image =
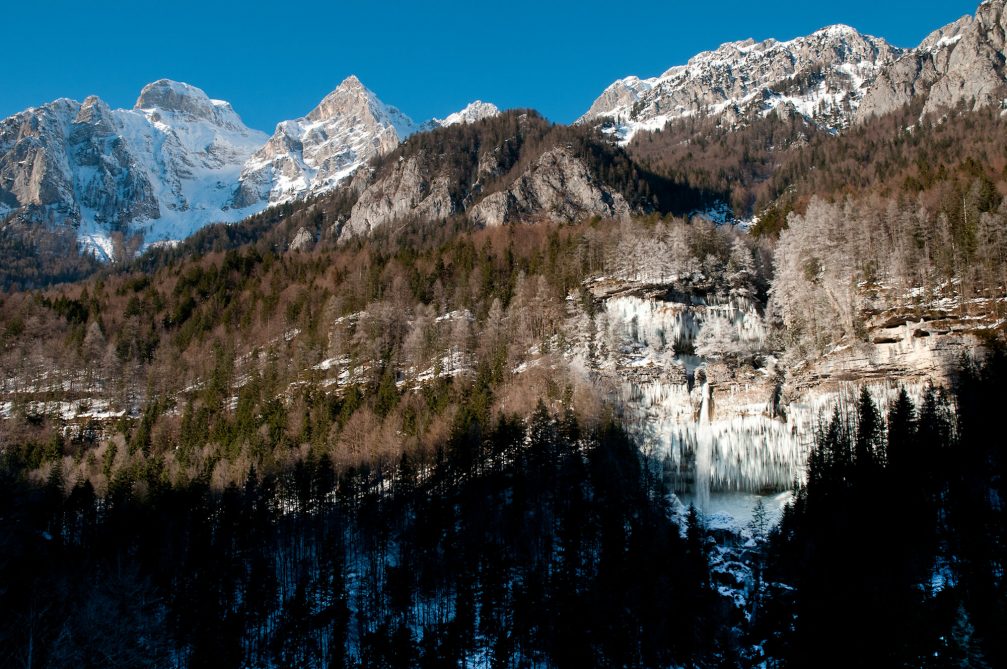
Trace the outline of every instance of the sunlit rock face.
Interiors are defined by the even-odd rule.
[[[600,126],[619,141],[628,142],[637,132],[661,130],[669,121],[710,114],[732,125],[752,115],[797,114],[821,128],[836,131],[846,127],[871,82],[904,52],[882,39],[862,34],[849,26],[835,25],[786,42],[771,39],[760,42],[748,40],[723,44],[716,50],[696,54],[687,64],[673,67],[657,77],[643,79],[633,76],[616,81],[600,95],[579,122]]]
[[[892,112],[916,100],[923,100],[923,115],[946,113],[958,107],[969,110],[1002,107],[1007,96],[1007,71],[1004,66],[1007,55],[1007,2],[1003,0],[987,0],[980,4],[974,17],[966,16],[933,32],[916,48],[906,53],[877,77],[864,94],[863,103],[857,111],[857,121],[863,121]]]

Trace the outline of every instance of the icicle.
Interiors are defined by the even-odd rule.
[[[712,436],[710,428],[710,417],[709,413],[710,391],[709,383],[704,381],[702,388],[702,399],[698,430],[696,465],[696,504],[701,511],[706,510],[709,506],[712,445]]]

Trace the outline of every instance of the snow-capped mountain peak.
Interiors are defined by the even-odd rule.
[[[885,67],[896,60],[903,52],[881,39],[865,35],[846,25],[833,25],[807,36],[785,41],[770,39],[760,42],[751,39],[723,44],[716,49],[698,54],[683,65],[674,66],[655,78],[626,77],[610,85],[579,121],[600,124],[622,141],[628,142],[637,131],[661,129],[670,120],[701,114],[721,115],[729,123],[737,122],[753,113],[766,114],[778,109],[801,114],[809,120],[831,129],[838,129],[847,125],[863,94],[863,87]]]
[[[241,131],[248,130],[228,102],[212,99],[202,90],[186,83],[173,81],[168,79],[161,79],[144,86],[139,95],[133,109],[160,118],[170,116],[188,121],[203,120],[223,128]]]
[[[812,33],[812,36],[819,37],[837,37],[841,38],[845,37],[854,38],[858,38],[862,36],[859,30],[845,24],[833,24],[835,25],[827,26]]]
[[[236,207],[273,204],[332,189],[343,183],[371,158],[391,151],[413,133],[459,123],[468,123],[499,114],[494,105],[478,101],[442,120],[438,118],[419,125],[396,107],[385,104],[355,76],[351,74],[304,117],[280,123],[267,143],[249,159],[242,172],[233,203]]]
[[[320,102],[305,118],[312,122],[325,122],[337,117],[359,118],[363,120],[373,120],[379,122],[386,122],[395,127],[400,134],[408,134],[415,131],[415,125],[411,119],[396,108],[385,104],[354,75],[350,75]]]
[[[233,204],[238,207],[273,204],[296,198],[309,192],[320,192],[331,189],[343,182],[371,157],[392,150],[407,136],[418,130],[417,124],[396,108],[385,104],[355,76],[350,75],[304,117],[279,123],[273,135],[247,162],[241,173]]]
[[[27,220],[50,221],[74,225],[82,243],[102,256],[111,256],[110,233],[115,230],[143,232],[147,243],[164,239],[180,239],[209,222],[238,220],[250,212],[228,210],[227,203],[240,169],[249,156],[267,139],[264,134],[247,128],[228,103],[212,100],[198,88],[162,79],[143,88],[134,109],[112,109],[97,96],[90,96],[82,102],[60,99],[0,121],[0,172],[13,178],[0,181],[0,199]]]
[[[331,189],[344,182],[372,157],[391,151],[412,133],[451,124],[475,121],[499,113],[495,106],[479,101],[450,116],[420,125],[393,106],[385,104],[355,76],[349,76],[303,117],[279,123],[271,137],[247,127],[228,102],[212,99],[201,88],[164,78],[143,87],[132,109],[114,109],[94,95],[81,102],[60,99],[0,121],[0,214],[16,213],[28,221],[73,225],[82,244],[105,257],[112,257],[111,232],[142,232],[147,243],[181,239],[210,222],[234,222],[276,203]]]

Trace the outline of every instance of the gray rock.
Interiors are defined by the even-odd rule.
[[[305,227],[300,227],[293,238],[289,245],[289,250],[294,251],[303,251],[309,249],[314,242],[314,237]]]
[[[367,235],[372,229],[406,218],[420,218],[435,220],[446,218],[461,211],[461,204],[454,201],[449,191],[447,178],[443,176],[434,176],[423,166],[420,157],[414,156],[395,165],[388,176],[367,186],[361,193],[343,230],[346,235]]]
[[[847,26],[834,26],[783,43],[772,39],[761,42],[750,40],[725,44],[714,51],[698,54],[685,65],[671,68],[660,76],[650,79],[631,77],[615,82],[598,98],[579,122],[606,125],[620,140],[628,141],[636,131],[661,129],[668,121],[699,114],[719,115],[729,124],[735,124],[752,114],[766,114],[783,109],[787,113],[797,113],[825,128],[838,129],[847,126],[863,94],[865,84],[873,80],[882,69],[897,59],[904,52],[881,39],[864,35]]]
[[[410,220],[434,221],[465,213],[480,226],[495,226],[513,222],[556,221],[572,221],[590,217],[624,218],[632,212],[624,196],[592,175],[586,165],[566,147],[557,147],[543,153],[526,169],[494,192],[486,194],[482,191],[481,180],[499,172],[490,149],[480,156],[477,169],[481,179],[465,192],[459,192],[446,171],[449,167],[431,167],[432,162],[416,155],[400,160],[381,178],[358,176],[353,183],[360,184],[369,178],[341,232],[350,236],[365,235],[380,227]]]
[[[623,195],[594,178],[582,161],[578,159],[566,148],[560,147],[546,152],[507,189],[487,196],[470,209],[469,216],[478,223],[487,226],[496,226],[521,221],[544,220],[566,222],[597,216],[612,219],[629,217],[631,210]]]
[[[1005,0],[988,0],[980,5],[974,18],[967,16],[932,33],[915,49],[907,54],[877,78],[865,95],[856,120],[861,123],[872,117],[890,113],[921,97],[924,101],[923,115],[939,114],[960,106],[972,110],[1003,105],[1007,95],[1007,76],[1004,69],[1007,20],[1005,13]]]

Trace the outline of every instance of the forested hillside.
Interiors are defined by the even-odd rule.
[[[797,117],[755,117],[734,128],[715,118],[694,118],[669,124],[664,130],[638,134],[627,148],[631,155],[650,170],[729,202],[738,218],[757,217],[756,234],[776,235],[785,226],[788,212],[803,212],[812,196],[832,200],[881,198],[907,208],[925,206],[934,216],[941,212],[953,222],[996,208],[1003,196],[1007,150],[1004,140],[1005,118],[996,110],[954,113],[941,117],[920,115],[921,105],[910,105],[901,110],[869,120],[836,135],[817,130]]]
[[[200,482],[171,487],[151,473],[142,497],[132,485],[118,485],[99,498],[88,481],[74,485],[67,496],[57,473],[38,490],[5,478],[3,571],[26,576],[0,589],[3,661],[12,666],[234,667],[241,666],[367,667],[667,665],[695,661],[714,663],[732,650],[726,618],[712,590],[702,529],[694,516],[685,537],[668,515],[665,493],[624,433],[612,426],[585,432],[572,414],[556,417],[540,405],[527,426],[511,418],[457,433],[439,447],[436,461],[427,464],[403,454],[394,468],[374,482],[366,467],[334,470],[329,459],[312,457],[278,474],[249,473],[245,482],[215,491]]]
[[[594,319],[598,306],[584,283],[589,276],[607,275],[654,281],[677,280],[680,291],[729,296],[732,290],[765,293],[766,259],[733,231],[707,223],[652,219],[618,225],[600,222],[571,226],[510,227],[473,233],[440,231],[441,242],[416,235],[376,238],[331,251],[276,253],[251,247],[171,262],[151,275],[134,273],[108,276],[58,291],[4,296],[1,327],[7,334],[1,359],[7,418],[3,425],[7,454],[29,469],[63,467],[69,479],[84,475],[103,491],[114,478],[153,467],[175,482],[210,476],[220,485],[243,478],[250,464],[266,470],[287,465],[310,452],[325,453],[338,464],[394,464],[404,450],[430,457],[438,442],[471,413],[485,421],[499,409],[526,415],[540,398],[574,409],[596,422],[606,411],[582,378],[567,371],[579,319]],[[739,261],[749,264],[751,274],[732,278]]]
[[[820,428],[808,466],[808,477],[768,544],[766,600],[754,626],[756,637],[768,639],[765,648],[770,656],[787,659],[787,666],[847,666],[868,657],[885,666],[944,667],[997,667],[1007,660],[1002,631],[1006,623],[1004,568],[1007,557],[1004,506],[1005,451],[997,417],[1005,400],[1006,359],[1001,348],[983,366],[965,365],[955,393],[929,387],[917,404],[902,390],[887,412],[880,410],[867,390],[845,412],[838,409]]]
[[[1000,108],[950,108],[924,115],[924,98],[880,116],[854,113],[880,72],[938,61],[965,37],[937,35],[930,51],[890,49],[839,65],[821,61],[859,34],[841,25],[813,34],[812,68],[784,76],[803,40],[733,43],[659,79],[621,79],[599,99],[599,124],[558,125],[532,110],[471,109],[472,117],[394,129],[400,114],[348,79],[355,103],[334,122],[319,109],[284,125],[241,175],[265,209],[234,223],[203,226],[186,239],[143,247],[143,229],[115,228],[103,263],[81,249],[74,226],[34,227],[13,216],[0,224],[0,666],[228,668],[556,667],[995,667],[1007,665],[1005,462],[999,415],[1007,399],[1007,118]],[[740,87],[718,111],[697,97],[712,76]],[[724,58],[756,68],[775,63],[755,79],[737,79]],[[383,120],[362,135],[354,114],[378,110]],[[37,148],[29,126],[11,124],[25,148]],[[106,160],[102,169],[127,182],[134,176]],[[304,157],[320,146],[327,156],[321,169]],[[77,167],[104,154],[89,143]],[[206,113],[230,109],[207,97]]]

